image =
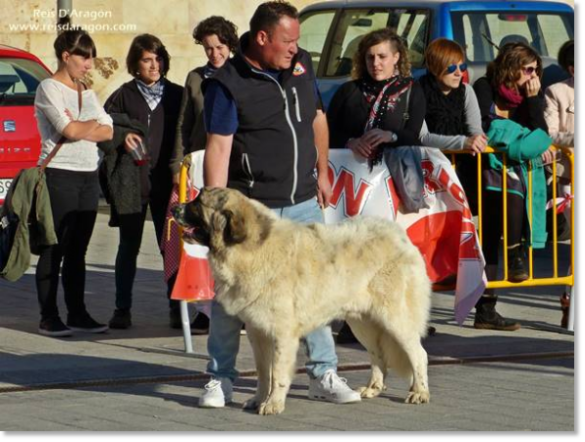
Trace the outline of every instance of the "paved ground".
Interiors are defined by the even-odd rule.
[[[153,240],[154,234],[149,223],[145,236],[135,288],[134,327],[126,331],[114,331],[101,335],[78,335],[71,338],[51,339],[37,335],[38,315],[33,269],[15,285],[0,280],[0,431],[52,430],[57,431],[100,430],[104,431],[139,430],[183,431],[232,430],[268,431],[273,430],[306,431],[348,430],[359,431],[459,431],[482,430],[517,431],[574,431],[574,336],[557,327],[560,320],[558,301],[561,288],[545,288],[504,291],[500,309],[504,315],[522,320],[523,328],[514,334],[473,330],[471,316],[461,328],[454,322],[452,293],[433,294],[432,322],[438,333],[423,342],[430,358],[429,376],[432,399],[429,405],[415,406],[403,404],[408,389],[404,380],[389,376],[389,388],[382,397],[351,405],[339,406],[306,400],[308,378],[302,373],[296,377],[283,416],[261,417],[241,410],[241,404],[252,395],[255,385],[252,356],[247,340],[243,339],[238,365],[243,374],[236,384],[235,404],[222,410],[202,410],[195,406],[206,380],[206,337],[194,338],[195,355],[185,355],[180,332],[168,328],[167,308],[160,259]],[[118,232],[107,227],[107,215],[100,214],[88,256],[89,269],[87,285],[89,310],[98,320],[107,321],[113,309],[114,297],[113,264]],[[337,346],[341,370],[351,386],[359,386],[368,379],[367,356],[361,346]],[[548,264],[545,252],[536,255],[539,272],[544,270]],[[566,269],[566,251],[561,251],[561,267]],[[302,368],[304,356],[300,355],[299,364]]]

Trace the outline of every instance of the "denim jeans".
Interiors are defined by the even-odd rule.
[[[243,323],[237,317],[229,316],[218,302],[212,301],[211,317],[208,341],[208,352],[211,358],[206,371],[214,377],[226,377],[234,381],[238,375],[236,368],[236,360],[240,342],[240,331]],[[316,378],[324,374],[327,370],[332,369],[336,370],[338,360],[335,351],[335,346],[330,327],[324,326],[312,332],[303,339],[306,353],[309,360],[306,364],[307,372],[311,378]],[[289,207],[273,210],[278,216],[302,223],[323,222],[323,214],[315,198]]]

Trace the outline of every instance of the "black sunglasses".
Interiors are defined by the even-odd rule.
[[[522,68],[523,73],[528,76],[532,75],[532,74],[538,69],[534,67],[528,67],[526,68]]]
[[[453,64],[447,67],[446,70],[447,73],[450,74],[454,73],[457,69],[458,67],[461,72],[465,72],[467,69],[467,64],[465,63],[463,63],[459,65],[455,64]]]

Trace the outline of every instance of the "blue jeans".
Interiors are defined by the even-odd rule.
[[[240,332],[243,323],[237,317],[229,316],[218,302],[212,301],[211,316],[208,343],[208,352],[211,358],[206,371],[214,377],[226,377],[234,381],[238,375],[236,368],[236,360],[240,342]],[[338,360],[335,351],[335,346],[330,327],[324,326],[312,332],[303,339],[307,356],[309,360],[305,365],[310,378],[316,378],[324,374],[327,370],[332,369],[336,370]],[[278,216],[303,223],[323,222],[323,214],[315,198],[289,207],[273,210]]]

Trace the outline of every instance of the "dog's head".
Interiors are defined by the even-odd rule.
[[[187,241],[191,240],[209,247],[211,251],[220,251],[228,247],[244,243],[250,248],[262,244],[268,236],[273,222],[269,210],[252,201],[236,190],[221,188],[204,188],[196,199],[188,203],[177,205],[173,210],[173,215],[179,225],[192,230],[184,235]]]

